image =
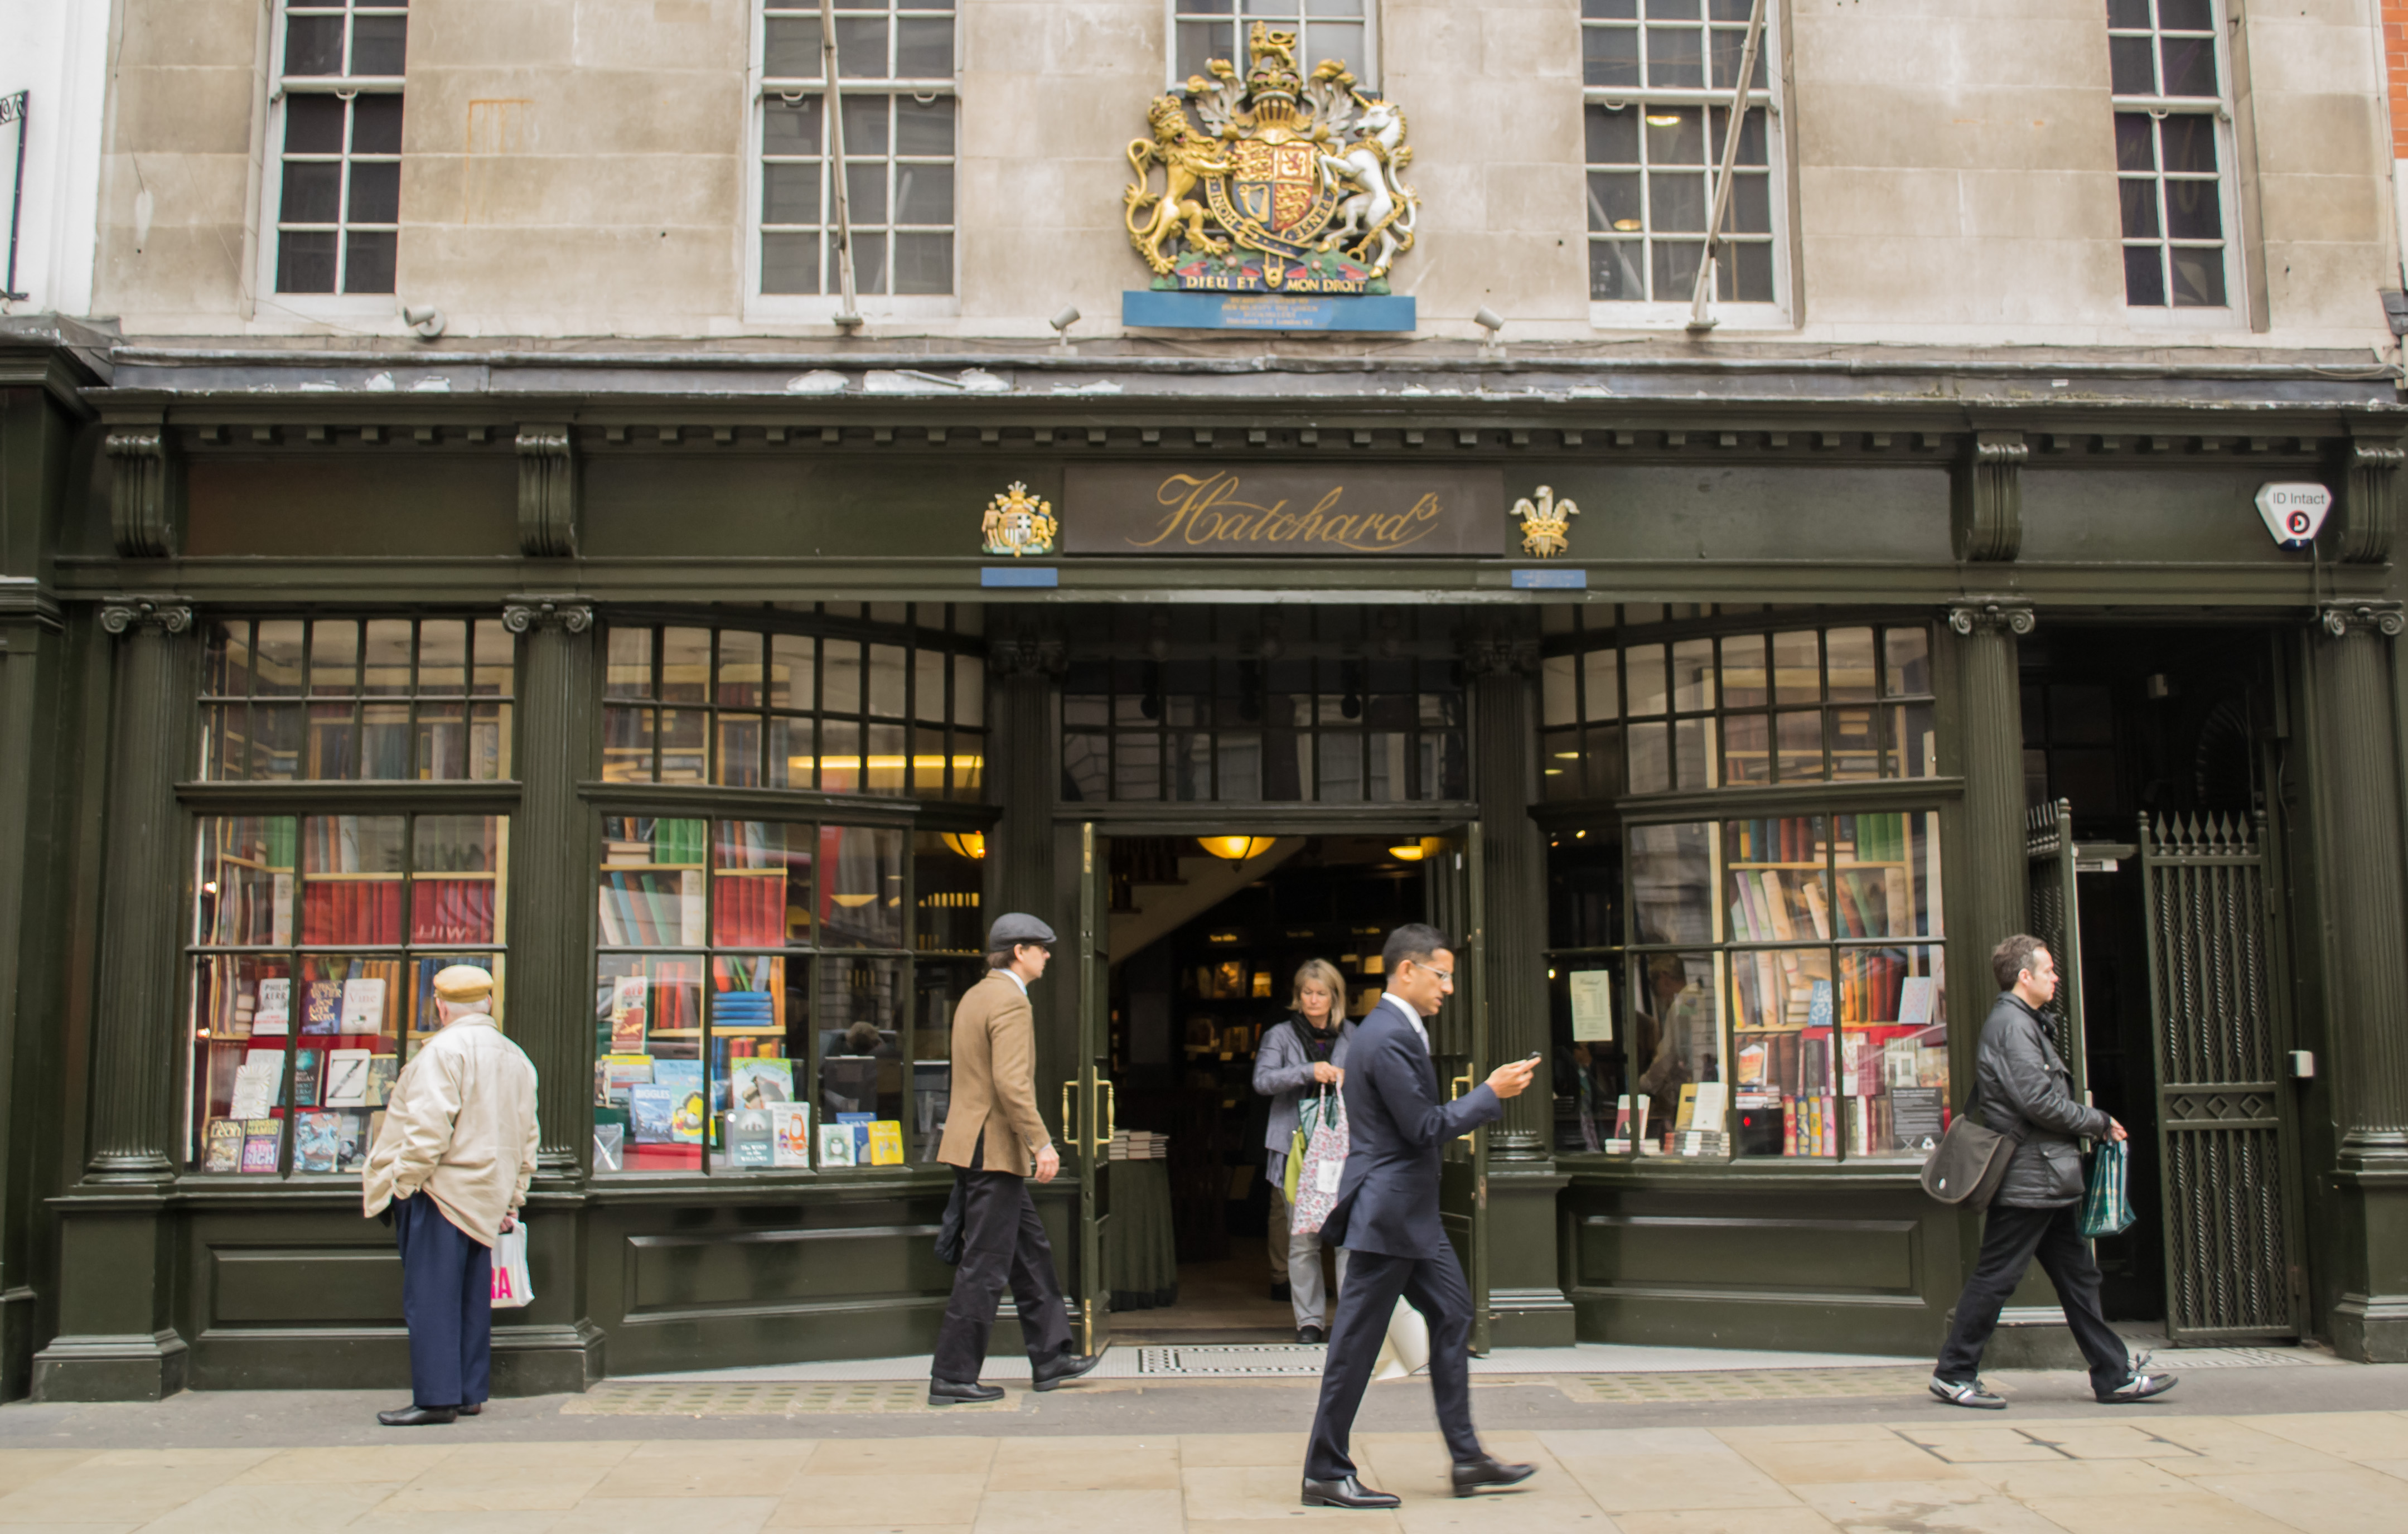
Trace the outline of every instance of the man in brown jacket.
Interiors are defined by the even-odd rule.
[[[948,1115],[939,1158],[954,1168],[964,1197],[963,1252],[933,1356],[928,1400],[932,1406],[1000,1398],[1002,1389],[979,1383],[1000,1297],[1008,1281],[1031,1359],[1034,1388],[1044,1392],[1096,1367],[1096,1356],[1075,1355],[1050,1243],[1025,1183],[1033,1162],[1038,1182],[1051,1182],[1061,1165],[1035,1101],[1034,1021],[1026,987],[1044,973],[1055,934],[1035,917],[1015,913],[997,918],[987,943],[988,974],[956,1005],[952,1030],[952,1077]]]

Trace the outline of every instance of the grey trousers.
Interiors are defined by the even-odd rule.
[[[1273,1257],[1275,1279],[1283,1276],[1290,1284],[1292,1308],[1297,1328],[1314,1326],[1328,1329],[1331,1291],[1325,1285],[1322,1260],[1322,1240],[1319,1232],[1298,1234],[1289,1230],[1291,1208],[1286,1201],[1281,1183],[1271,1183],[1271,1216],[1268,1240]],[[1349,1254],[1341,1247],[1336,1251],[1336,1283],[1342,1288]]]

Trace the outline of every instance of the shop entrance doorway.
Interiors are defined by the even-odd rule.
[[[1254,1071],[1266,1034],[1291,1016],[1296,972],[1315,957],[1339,970],[1345,1017],[1358,1020],[1376,1004],[1384,981],[1380,951],[1390,929],[1408,921],[1434,921],[1459,939],[1457,993],[1432,1032],[1444,1093],[1456,1094],[1477,1051],[1476,930],[1469,916],[1467,830],[1449,836],[1357,827],[1326,834],[1110,837],[1082,826],[1081,860],[1093,869],[1082,912],[1082,1042],[1081,1080],[1065,1084],[1074,1109],[1099,1099],[1096,1134],[1072,1130],[1094,1174],[1082,1190],[1082,1269],[1096,1328],[1121,1342],[1197,1344],[1295,1340],[1299,1321],[1282,1279],[1288,1242],[1271,1233],[1275,1201],[1266,1173],[1270,1099],[1254,1091]],[[1479,1271],[1470,1143],[1455,1153],[1445,1206],[1469,1272]]]

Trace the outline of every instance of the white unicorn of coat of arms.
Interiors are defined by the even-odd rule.
[[[1397,255],[1412,250],[1419,200],[1401,181],[1398,174],[1412,160],[1411,149],[1400,147],[1407,129],[1403,111],[1384,100],[1369,101],[1353,123],[1339,125],[1362,136],[1340,154],[1322,153],[1317,157],[1326,189],[1354,188],[1340,203],[1319,249],[1326,251],[1340,249],[1378,274],[1384,274]]]

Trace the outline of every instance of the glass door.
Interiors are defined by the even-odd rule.
[[[1110,1054],[1109,962],[1110,865],[1108,850],[1094,823],[1082,823],[1079,838],[1080,885],[1077,947],[1078,1024],[1075,1076],[1064,1082],[1063,1133],[1081,1183],[1077,1311],[1081,1352],[1091,1355],[1104,1350],[1110,1342],[1110,1148],[1114,1127]]]
[[[1468,1093],[1494,1064],[1484,989],[1484,913],[1480,877],[1482,832],[1475,822],[1442,839],[1436,855],[1425,861],[1428,921],[1455,941],[1455,994],[1428,1025],[1441,1094],[1450,1100]],[[1486,1226],[1487,1134],[1477,1131],[1454,1141],[1445,1153],[1440,1183],[1442,1223],[1463,1264],[1474,1306],[1473,1352],[1484,1355],[1491,1345]]]

